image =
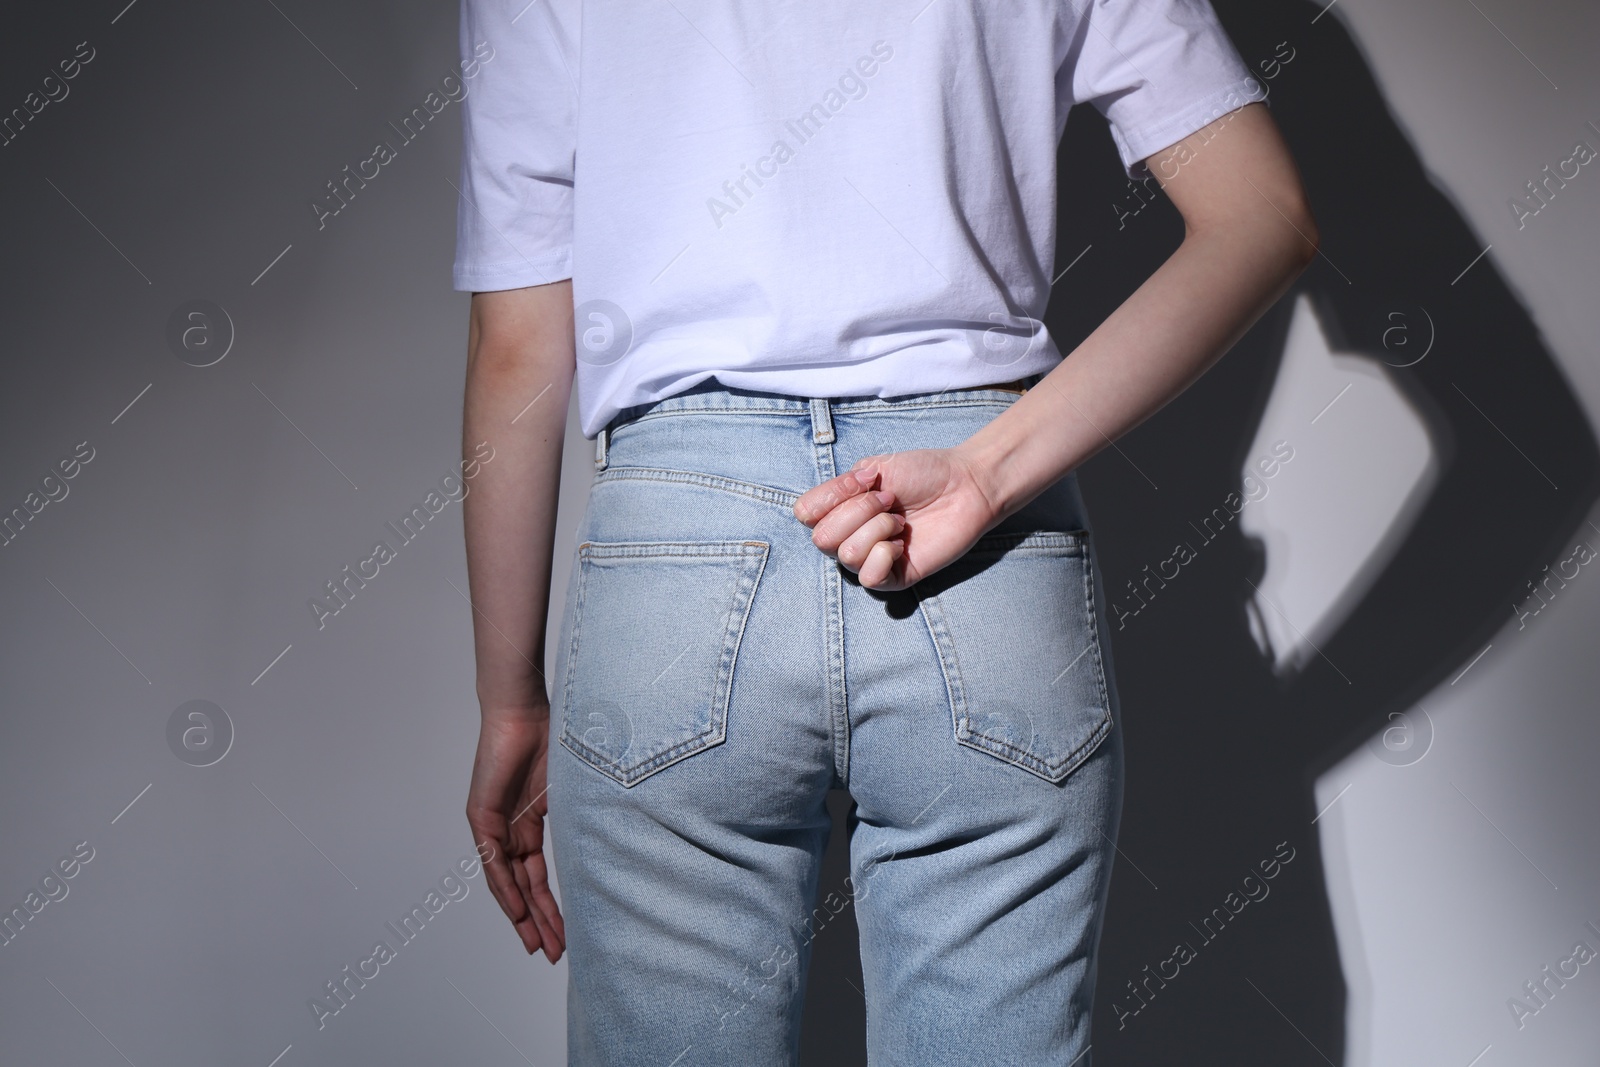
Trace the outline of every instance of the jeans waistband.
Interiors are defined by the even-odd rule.
[[[803,397],[724,386],[712,377],[686,390],[663,399],[621,409],[596,436],[595,468],[605,468],[610,435],[619,427],[643,417],[665,413],[772,414],[786,412],[812,418],[814,441],[827,444],[833,440],[832,414],[971,403],[974,393],[997,391],[1022,395],[1046,375],[1043,371],[1008,382],[886,397],[869,396]]]

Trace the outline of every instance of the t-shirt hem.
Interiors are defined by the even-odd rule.
[[[475,266],[457,263],[452,270],[453,289],[460,291],[500,291],[552,283],[572,278],[572,246],[568,244],[543,255],[513,262]]]
[[[792,365],[779,369],[753,362],[740,366],[717,358],[715,352],[700,346],[685,353],[695,361],[673,370],[674,355],[656,349],[649,362],[658,370],[649,381],[599,383],[580,374],[580,433],[590,441],[621,412],[681,392],[712,376],[725,387],[748,389],[796,397],[877,396],[887,398],[970,388],[1049,372],[1063,360],[1054,342],[1047,334],[1044,342],[1012,364],[990,364],[970,358],[972,339],[952,339],[939,346],[913,345],[847,363],[814,366]],[[981,345],[982,332],[974,334]]]

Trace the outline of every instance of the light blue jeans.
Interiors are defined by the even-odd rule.
[[[1020,394],[979,389],[888,398],[801,398],[723,388],[713,379],[687,392],[623,412],[597,440],[595,484],[579,530],[553,672],[548,822],[569,948],[568,1063],[585,1067],[774,1067],[797,1062],[802,998],[813,937],[844,908],[855,908],[865,984],[868,1056],[873,1067],[1088,1066],[1095,963],[1122,799],[1121,733],[1104,596],[1076,478],[1070,475],[986,535],[968,554],[906,592],[876,593],[816,546],[790,509],[801,493],[873,453],[954,446],[1002,413]],[[837,885],[817,884],[830,824],[824,797],[835,786],[851,793],[850,877]]]

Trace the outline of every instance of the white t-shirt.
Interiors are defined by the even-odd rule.
[[[1063,357],[1041,323],[1055,271],[1056,155],[1070,107],[1087,100],[1105,115],[1129,177],[1146,176],[1142,160],[1264,93],[1204,0],[547,0],[461,0],[463,144],[454,289],[503,290],[573,279],[581,430],[590,439],[622,408],[667,397],[714,376],[722,385],[799,396],[890,396],[1001,382],[1051,369]]]

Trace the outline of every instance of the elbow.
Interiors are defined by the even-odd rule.
[[[1320,249],[1320,230],[1309,207],[1302,198],[1292,210],[1286,212],[1286,216],[1296,234],[1291,243],[1296,275],[1307,268],[1316,257]]]
[[[507,379],[520,380],[531,376],[555,379],[575,371],[575,342],[570,281],[565,281],[515,290],[477,293],[473,294],[467,357],[468,376],[503,381]]]
[[[1313,217],[1307,212],[1304,217],[1303,224],[1299,226],[1302,239],[1298,242],[1299,256],[1298,268],[1302,271],[1310,265],[1320,251],[1320,232]]]
[[[1320,232],[1312,215],[1307,210],[1283,208],[1272,213],[1270,217],[1256,215],[1251,228],[1256,236],[1252,243],[1257,257],[1268,271],[1279,274],[1285,282],[1293,282],[1314,262],[1320,250]]]

